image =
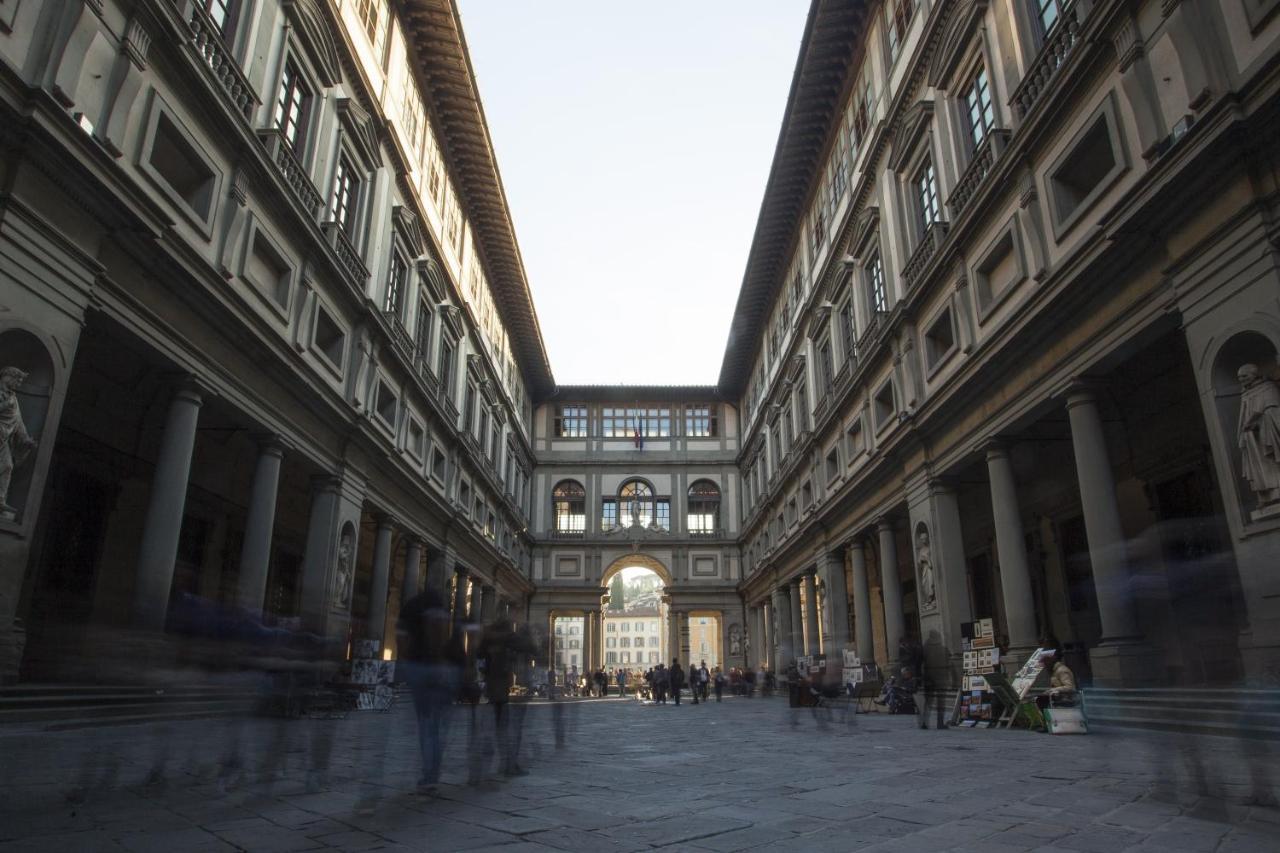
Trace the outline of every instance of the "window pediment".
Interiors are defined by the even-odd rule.
[[[927,84],[931,87],[943,90],[951,90],[957,70],[968,56],[973,35],[980,26],[990,0],[964,0],[950,15],[928,68]]]
[[[425,284],[431,299],[443,308],[446,302],[447,288],[443,273],[439,265],[432,259],[428,257],[417,260],[417,267],[420,279]]]
[[[892,156],[890,160],[890,169],[900,173],[920,145],[931,125],[934,113],[934,103],[930,100],[922,100],[909,109],[899,121],[896,129]]]
[[[333,86],[342,82],[341,64],[339,54],[332,36],[332,30],[323,13],[315,0],[285,0],[284,7],[299,31],[300,39],[324,86]]]
[[[393,227],[398,235],[404,242],[414,257],[422,256],[425,251],[425,245],[417,216],[407,207],[402,205],[394,205],[392,213]],[[421,273],[421,263],[418,269]]]
[[[878,207],[868,206],[860,212],[854,225],[851,243],[851,255],[857,264],[863,264],[870,247],[876,243],[875,238],[878,233],[880,219]]]
[[[373,119],[353,98],[339,98],[335,104],[341,124],[352,146],[365,163],[366,168],[371,170],[376,168],[380,161],[379,153],[380,145],[378,132]]]

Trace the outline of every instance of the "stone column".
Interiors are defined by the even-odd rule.
[[[905,631],[905,622],[896,548],[896,540],[892,521],[882,517],[877,523],[879,543],[881,583],[884,607],[884,619],[886,639],[886,656],[892,665],[890,671],[897,672],[900,662],[898,656],[899,642]]]
[[[791,639],[795,658],[807,654],[806,649],[804,631],[804,616],[802,608],[801,591],[803,576],[798,576],[791,581],[790,597],[791,615]]]
[[[584,620],[584,666],[593,672],[600,664],[600,648],[603,644],[600,617],[599,611],[589,611]]]
[[[787,586],[783,585],[773,591],[772,602],[772,609],[777,618],[777,633],[775,646],[777,650],[771,661],[773,673],[779,674],[793,659],[795,647],[792,643],[792,613],[790,599],[790,592]]]
[[[812,655],[819,654],[822,650],[822,640],[819,625],[817,603],[816,578],[812,571],[807,571],[800,577],[805,591],[804,612],[804,625],[806,654]]]
[[[468,573],[466,569],[458,566],[455,570],[455,584],[453,606],[453,624],[456,631],[467,621],[467,587]]]
[[[440,595],[442,600],[447,600],[448,594],[449,568],[450,561],[447,549],[430,546],[427,553],[426,580],[426,588],[436,590]]]
[[[377,520],[377,527],[375,535],[367,633],[368,639],[379,640],[379,651],[385,635],[387,603],[391,564],[393,526],[390,517],[380,516]]]
[[[838,655],[849,645],[848,620],[848,591],[842,554],[830,552],[825,546],[818,556],[818,571],[823,580],[826,591],[825,602],[830,618],[831,634],[824,649],[828,655]]]
[[[1067,404],[1080,493],[1095,584],[1103,639],[1132,638],[1139,634],[1132,606],[1121,521],[1102,423],[1095,395],[1086,388],[1077,388],[1069,394]]]
[[[497,605],[496,591],[494,587],[489,585],[482,586],[481,609],[480,611],[482,620],[488,622],[496,619],[499,615]]]
[[[340,596],[335,595],[334,587],[338,581],[330,578],[330,571],[337,557],[340,496],[340,483],[337,478],[326,476],[313,477],[311,502],[302,572],[302,611],[304,623],[308,630],[322,634],[326,632],[327,617],[331,607],[337,606]],[[356,542],[352,540],[350,559],[353,567]],[[344,589],[343,594],[349,596],[349,591]]]
[[[855,647],[860,658],[872,663],[875,659],[871,617],[871,607],[865,549],[861,539],[855,539],[849,546],[853,590],[855,625]]]
[[[751,654],[746,664],[753,670],[757,669],[764,660],[763,656],[766,648],[763,612],[763,605],[751,607],[750,635],[748,648]]]
[[[1075,386],[1068,393],[1067,406],[1092,570],[1095,584],[1102,637],[1099,646],[1089,652],[1095,684],[1102,686],[1135,685],[1152,681],[1150,656],[1139,646],[1141,638],[1132,599],[1124,539],[1114,481],[1096,397],[1088,387]]]
[[[478,577],[472,586],[470,598],[469,613],[469,621],[483,625],[486,621],[483,607],[484,603],[483,598],[483,587]]]
[[[996,443],[988,447],[986,454],[993,508],[993,516],[1004,606],[1010,647],[1016,668],[1037,645],[1036,620],[1029,568],[1013,470],[1008,450],[1004,445]]]
[[[280,470],[284,451],[276,438],[270,437],[261,441],[251,490],[240,559],[237,595],[237,604],[246,611],[259,616],[263,610],[268,576]]]
[[[420,539],[414,537],[409,539],[406,551],[405,569],[401,597],[402,604],[419,594],[421,590],[421,569],[423,545]]]
[[[150,498],[140,542],[134,598],[134,612],[137,625],[162,631],[165,623],[185,505],[186,494],[202,399],[193,385],[185,384],[176,391],[169,406],[152,480]]]

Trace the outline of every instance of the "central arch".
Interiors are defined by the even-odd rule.
[[[672,579],[669,569],[662,562],[651,556],[641,553],[631,553],[618,558],[611,563],[604,571],[601,576],[600,587],[607,589],[614,576],[626,568],[644,568],[653,572],[661,581],[664,587],[669,589],[672,584]]]

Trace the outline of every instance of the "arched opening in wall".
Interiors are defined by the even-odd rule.
[[[724,639],[724,621],[719,611],[691,611],[688,615],[687,623],[688,635],[688,666],[699,667],[705,665],[709,673],[713,673],[716,668],[724,665],[725,656]]]
[[[552,661],[557,677],[557,683],[567,695],[577,695],[582,685],[582,680],[587,669],[585,654],[586,630],[586,618],[582,615],[553,615],[551,628],[553,640]]]
[[[627,682],[633,689],[642,685],[644,673],[662,663],[668,663],[676,653],[670,647],[670,617],[667,600],[667,590],[670,578],[664,565],[646,555],[634,554],[616,561],[603,575],[602,584],[607,592],[602,596],[601,619],[602,627],[598,650],[600,664],[611,677],[616,687],[616,673],[620,670],[627,672]]]

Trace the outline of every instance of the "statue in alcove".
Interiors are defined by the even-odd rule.
[[[0,370],[0,519],[14,520],[18,511],[7,503],[13,471],[22,464],[37,443],[27,434],[16,392],[27,377],[27,373],[11,365]]]
[[[917,537],[916,558],[920,579],[920,611],[932,611],[936,606],[936,588],[934,571],[931,558],[931,547],[928,529],[922,525],[918,528]]]
[[[1237,377],[1242,386],[1238,430],[1242,475],[1248,481],[1261,509],[1280,502],[1280,390],[1275,381],[1265,377],[1258,365],[1247,363],[1238,368]]]
[[[742,654],[742,641],[741,632],[738,625],[735,623],[730,625],[729,630],[729,649],[730,655],[736,656]]]
[[[354,544],[349,530],[344,530],[340,539],[337,557],[337,571],[333,593],[333,603],[335,608],[344,610],[350,608],[353,577],[352,565]]]

